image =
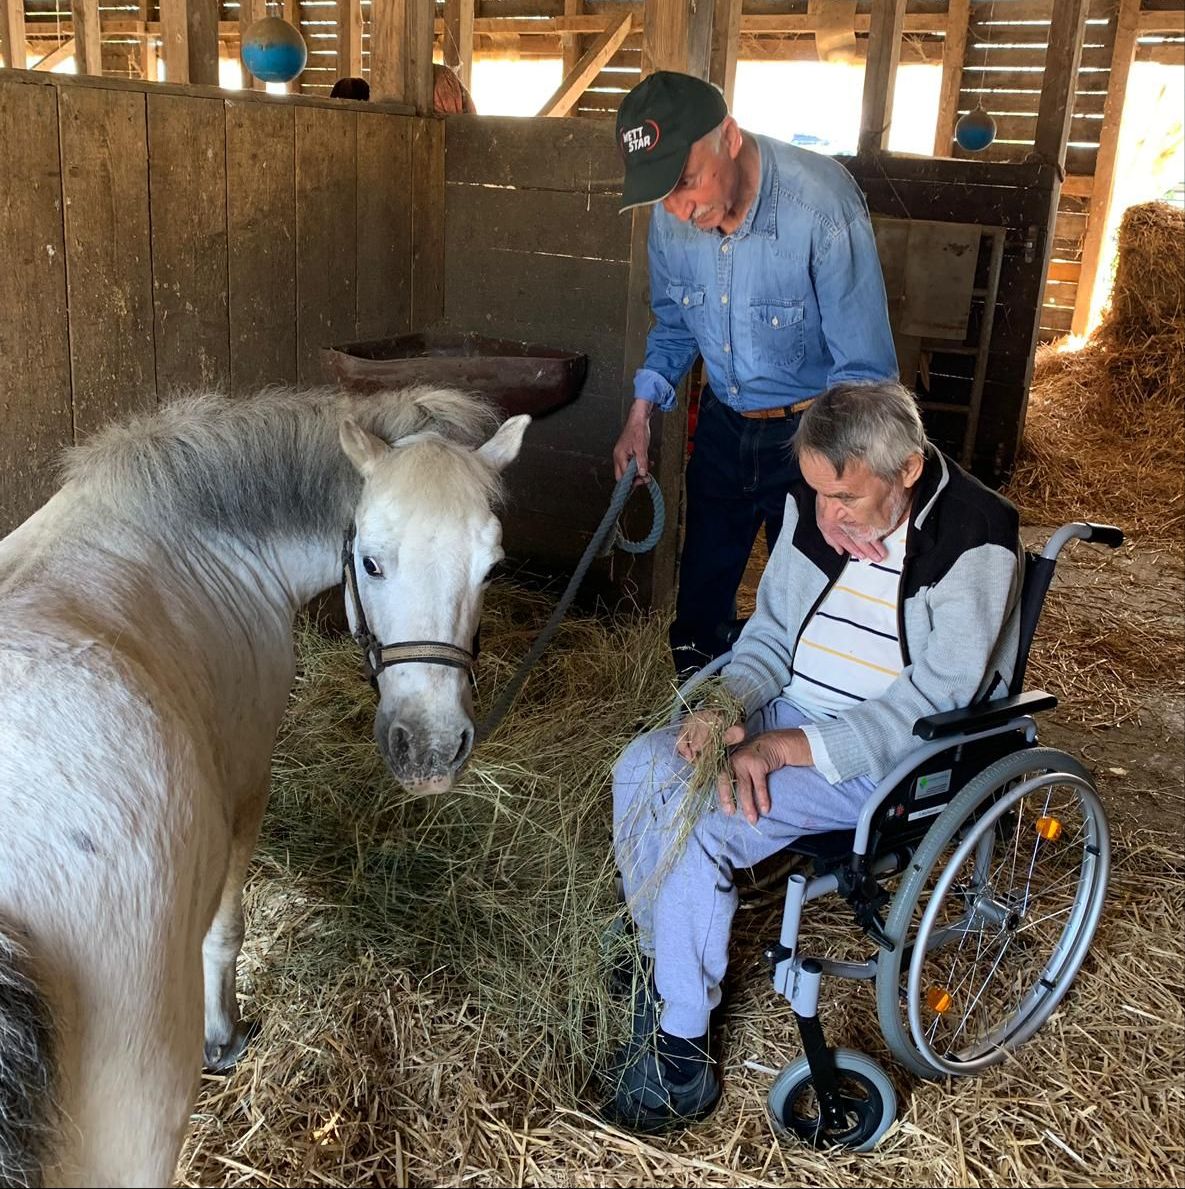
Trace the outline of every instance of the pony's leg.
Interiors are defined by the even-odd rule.
[[[236,966],[244,935],[242,892],[247,868],[254,849],[267,800],[268,788],[265,783],[262,791],[241,807],[237,816],[226,876],[218,910],[204,940],[202,948],[205,998],[204,1065],[207,1070],[217,1072],[232,1068],[258,1029],[257,1024],[241,1020],[236,990]]]

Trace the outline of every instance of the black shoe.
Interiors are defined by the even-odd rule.
[[[656,1134],[700,1121],[712,1113],[719,1101],[721,1089],[711,1061],[706,1059],[689,1081],[676,1081],[671,1067],[658,1055],[652,1045],[636,1052],[632,1060],[618,1070],[613,1099],[602,1107],[601,1115],[608,1123],[642,1134]]]

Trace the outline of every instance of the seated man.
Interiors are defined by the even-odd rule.
[[[680,725],[641,736],[626,749],[614,772],[615,852],[643,954],[653,957],[653,977],[662,1012],[637,1011],[635,1040],[628,1048],[609,1113],[620,1124],[645,1132],[702,1118],[714,1108],[721,1089],[708,1052],[709,1015],[720,1001],[731,923],[737,902],[733,870],[752,866],[804,835],[852,827],[875,784],[914,747],[914,720],[1006,693],[1016,660],[1022,563],[1016,510],[928,443],[912,395],[894,382],[832,387],[804,413],[792,443],[805,481],[790,490],[782,532],[758,587],[756,606],[721,677],[744,706],[744,723],[721,724],[718,711],[696,710]],[[684,797],[693,760],[722,724],[730,762],[717,781],[717,803],[692,823]],[[874,557],[863,561],[827,545],[837,527]]]

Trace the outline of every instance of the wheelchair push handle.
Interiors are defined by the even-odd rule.
[[[1116,526],[1089,522],[1072,522],[1062,526],[1052,534],[1042,552],[1042,557],[1050,560],[1057,558],[1061,550],[1070,540],[1075,539],[1102,544],[1114,549],[1123,544],[1125,538],[1123,530]]]

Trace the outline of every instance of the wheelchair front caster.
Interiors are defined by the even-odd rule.
[[[896,1118],[897,1108],[896,1094],[887,1075],[878,1063],[861,1053],[847,1049],[837,1049],[834,1056],[844,1108],[845,1127],[835,1128],[828,1125],[820,1108],[807,1058],[803,1056],[786,1066],[776,1079],[768,1095],[768,1106],[775,1128],[779,1133],[793,1135],[817,1149],[833,1145],[851,1148],[859,1152],[870,1152]]]

